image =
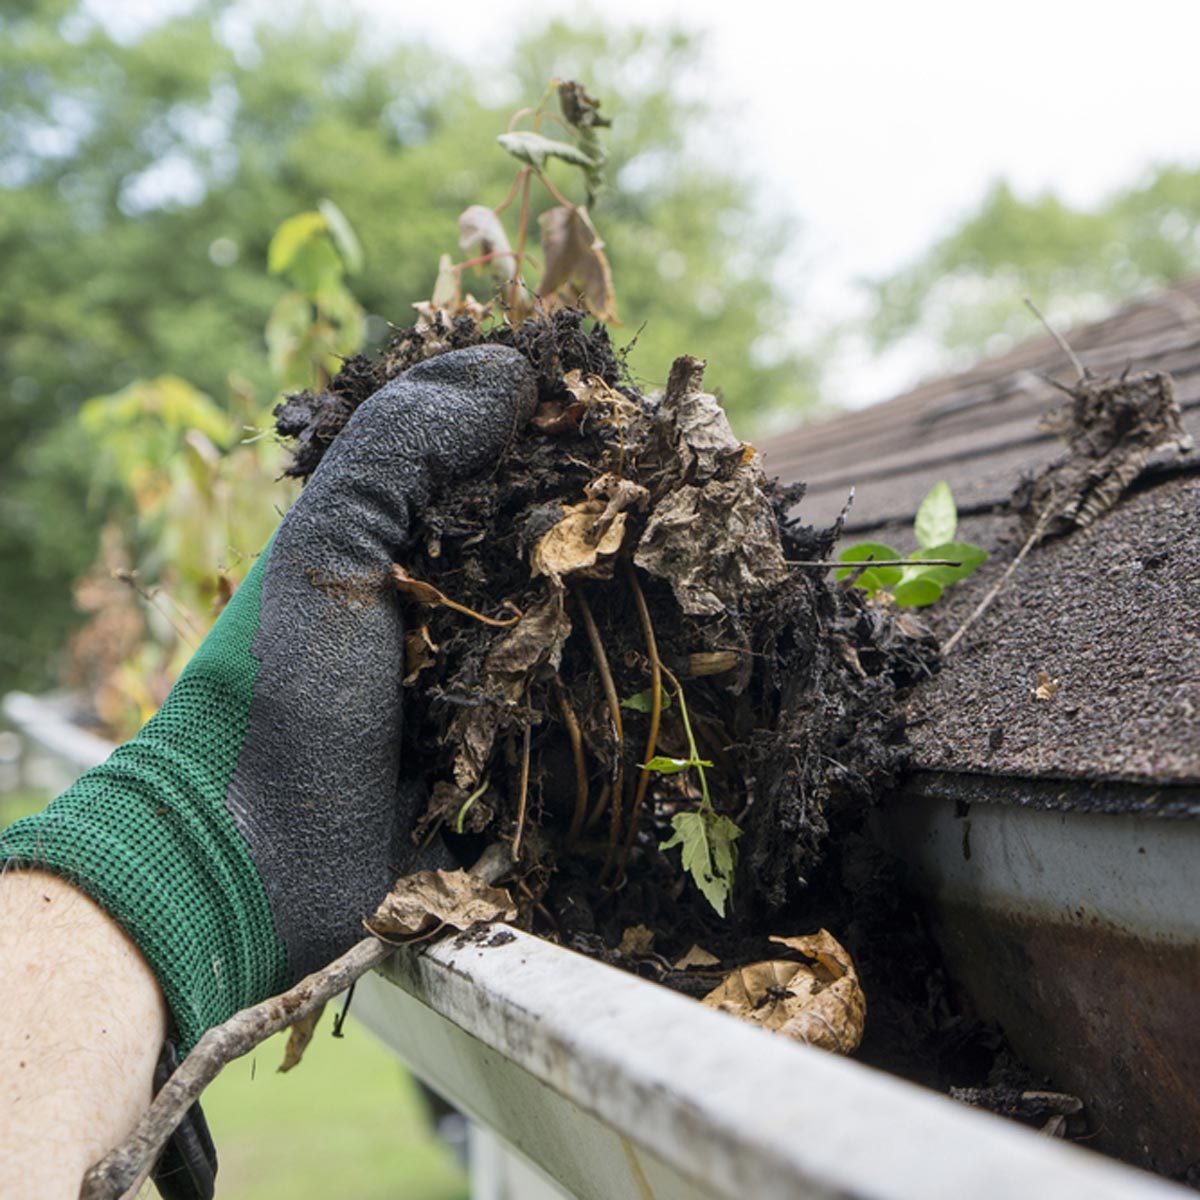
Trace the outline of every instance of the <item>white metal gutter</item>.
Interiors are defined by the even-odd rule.
[[[496,930],[475,938],[446,939],[422,951],[401,950],[376,977],[362,980],[354,1011],[419,1076],[580,1200],[795,1200],[850,1196],[870,1200],[1020,1200],[1045,1195],[1060,1200],[1146,1200],[1187,1196],[1187,1191],[1082,1149],[1050,1139],[869,1068],[768,1034],[654,984],[527,935]]]

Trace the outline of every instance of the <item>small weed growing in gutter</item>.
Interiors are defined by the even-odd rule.
[[[957,524],[957,509],[950,487],[944,481],[936,484],[924,498],[916,513],[914,531],[919,548],[907,557],[912,560],[945,560],[959,565],[862,566],[874,562],[894,562],[904,557],[891,546],[876,542],[861,542],[845,547],[838,561],[854,565],[839,569],[836,576],[839,580],[854,576],[853,584],[871,594],[887,592],[895,603],[903,607],[923,607],[935,603],[947,588],[972,574],[988,557],[986,550],[972,543],[954,540]]]

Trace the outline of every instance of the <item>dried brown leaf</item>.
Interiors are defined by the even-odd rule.
[[[605,498],[608,502],[596,523],[594,533],[601,536],[612,525],[618,514],[632,508],[644,512],[650,500],[649,490],[643,486],[612,472],[606,472],[587,484],[584,490],[589,498]]]
[[[1059,681],[1051,678],[1045,670],[1039,669],[1037,673],[1035,687],[1030,690],[1034,699],[1041,701],[1047,701],[1053,698],[1059,690]]]
[[[734,608],[784,582],[788,576],[774,512],[753,467],[738,467],[730,479],[712,479],[701,487],[683,485],[660,501],[648,520],[634,556],[635,564],[650,573],[669,581],[682,610],[689,615],[717,615],[729,607]]]
[[[326,1007],[322,1004],[307,1016],[302,1018],[291,1025],[282,1063],[277,1069],[279,1073],[287,1073],[301,1062],[305,1052],[315,1033],[316,1027]]]
[[[695,943],[685,954],[675,961],[672,965],[674,970],[686,970],[692,967],[709,967],[718,965],[721,960]]]
[[[422,670],[435,664],[438,647],[432,640],[427,625],[422,624],[415,629],[409,629],[405,634],[405,675],[402,683],[408,687],[416,682]]]
[[[780,960],[761,961],[733,971],[702,1000],[704,1004],[792,1038],[836,1053],[849,1054],[861,1043],[866,1012],[866,1002],[850,954],[823,928],[817,934],[799,937],[774,937],[770,939],[813,960],[811,964]]]
[[[555,400],[541,402],[531,421],[531,425],[541,433],[551,435],[576,432],[587,409],[586,405],[578,401],[567,405]]]
[[[585,208],[557,206],[546,211],[539,218],[544,268],[537,294],[544,300],[555,299],[571,307],[581,301],[598,320],[611,323],[616,321],[615,296],[610,268],[603,250],[604,244],[598,235]]]
[[[587,500],[564,509],[564,516],[535,543],[530,553],[530,563],[533,576],[545,575],[558,583],[569,574],[581,574],[587,577],[610,577],[611,562],[605,563],[600,560],[611,558],[620,548],[625,534],[626,514],[622,512],[615,513],[605,529],[599,524],[610,508],[601,500]]]
[[[448,737],[458,747],[454,763],[455,783],[469,791],[474,789],[488,761],[505,706],[516,705],[524,693],[530,673],[543,668],[556,672],[561,661],[562,648],[572,628],[563,606],[561,593],[556,593],[527,609],[515,626],[495,642],[486,658],[478,693],[491,702],[461,710],[452,722]]]
[[[517,909],[506,889],[491,886],[464,870],[434,870],[420,872],[400,878],[366,925],[374,935],[394,939],[414,938],[443,926],[461,930],[482,922],[516,919]]]
[[[625,928],[618,948],[621,954],[631,957],[642,957],[651,952],[655,938],[655,933],[644,925],[639,924]]]
[[[482,205],[471,205],[459,216],[459,246],[465,253],[477,248],[480,255],[494,255],[489,265],[495,282],[502,286],[510,282],[517,275],[517,263],[504,228],[499,216],[492,209]]]

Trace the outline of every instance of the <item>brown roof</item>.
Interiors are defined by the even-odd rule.
[[[801,511],[807,523],[828,524],[842,507],[852,485],[857,491],[847,528],[860,531],[896,518],[910,518],[931,483],[943,478],[950,483],[962,512],[983,512],[1007,500],[1021,471],[1037,471],[1062,450],[1055,437],[1036,429],[1039,416],[1062,401],[1062,395],[1038,376],[1043,374],[1070,383],[1075,371],[1049,335],[1020,346],[1001,357],[985,360],[965,372],[928,382],[888,402],[801,427],[766,441],[763,448],[767,470],[789,481],[803,479],[810,487]],[[1095,375],[1120,374],[1130,362],[1135,369],[1166,371],[1173,376],[1186,427],[1200,445],[1200,282],[1200,278],[1142,301],[1105,320],[1069,332],[1068,339],[1079,358]]]
[[[1200,451],[1181,459],[1174,451],[1160,454],[1119,506],[1091,527],[1051,541],[1031,553],[1013,582],[950,655],[941,674],[917,690],[911,705],[911,733],[917,767],[1036,779],[1123,780],[1145,784],[1200,784]],[[1059,441],[1036,428],[1038,417],[1063,399],[1037,373],[1072,382],[1075,372],[1049,336],[877,406],[792,431],[763,446],[768,472],[810,482],[799,512],[806,522],[829,523],[854,485],[856,494],[849,530],[911,549],[910,523],[921,498],[938,479],[951,483],[963,518],[959,536],[988,546],[994,558],[927,612],[943,637],[957,627],[1006,566],[1021,538],[1003,506],[1023,474],[1038,470],[1062,452]],[[1093,374],[1119,373],[1127,366],[1172,374],[1186,427],[1200,445],[1200,284],[1199,279],[1156,296],[1107,319],[1067,334],[1072,347]],[[1033,695],[1039,670],[1058,683],[1053,697],[1039,700]]]

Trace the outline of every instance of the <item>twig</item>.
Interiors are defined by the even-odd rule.
[[[868,568],[880,566],[898,567],[917,566],[937,566],[958,567],[962,566],[962,561],[939,559],[869,559],[855,562],[820,560],[784,560],[787,565],[816,569],[843,568],[847,569]]]
[[[562,716],[571,743],[576,775],[576,803],[567,837],[568,844],[574,843],[582,829],[587,814],[588,796],[587,768],[579,722],[559,676],[555,675],[553,680]]]
[[[1077,373],[1078,381],[1081,382],[1088,377],[1088,373],[1065,338],[1052,326],[1038,307],[1030,297],[1024,297],[1024,303],[1043,325],[1052,337],[1067,356]]]
[[[527,811],[528,788],[530,768],[530,754],[531,732],[530,726],[526,724],[524,728],[518,804],[517,824],[512,846],[512,855],[514,862],[519,861],[521,841],[525,827]]]
[[[88,1170],[81,1185],[80,1200],[116,1200],[132,1187],[159,1155],[185,1114],[227,1063],[248,1053],[268,1037],[292,1025],[345,990],[368,971],[381,964],[393,951],[393,947],[372,936],[361,941],[330,965],[310,975],[285,992],[242,1011],[207,1032],[159,1092],[129,1138]]]
[[[163,1086],[129,1137],[88,1169],[81,1186],[80,1200],[118,1200],[148,1171],[191,1106],[228,1063],[247,1054],[267,1038],[297,1022],[352,986],[363,975],[383,963],[394,951],[395,944],[370,935],[322,969],[307,976],[289,990],[235,1014],[225,1022],[208,1030]],[[506,846],[495,842],[486,848],[469,872],[486,883],[494,884],[513,868],[514,860]]]
[[[959,627],[942,646],[942,656],[948,655],[960,641],[969,628],[984,614],[1011,579],[1028,553],[1040,540],[1054,514],[1054,506],[1048,504],[1034,528],[1015,557],[998,580]]]
[[[642,627],[651,671],[651,705],[647,744],[644,761],[649,762],[655,755],[662,711],[662,665],[657,648],[656,637],[643,591],[637,578],[636,571],[631,562],[626,561],[625,566],[628,579]],[[639,775],[624,842],[622,861],[618,876],[623,873],[637,831],[639,816],[650,782],[650,771],[641,771]]]
[[[518,224],[518,239],[515,254],[519,272],[512,282],[509,303],[510,309],[517,310],[520,291],[524,284],[521,267],[524,257],[528,228],[532,178],[532,168],[527,167],[522,170],[521,200]]]

